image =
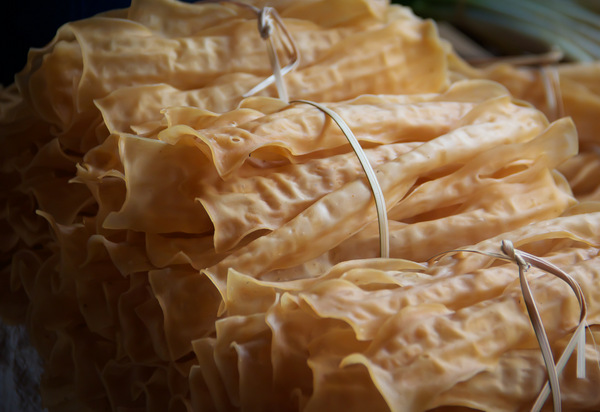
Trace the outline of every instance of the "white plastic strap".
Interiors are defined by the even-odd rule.
[[[233,0],[205,0],[206,2],[223,3],[231,4],[248,9],[255,13],[257,17],[258,29],[261,38],[265,41],[272,72],[273,74],[268,77],[243,95],[243,97],[250,97],[274,83],[275,82],[279,98],[286,103],[290,102],[283,78],[288,73],[296,68],[299,63],[299,52],[296,44],[276,10],[272,7],[267,6],[261,9],[249,4]],[[279,43],[282,47],[284,52],[290,59],[288,64],[283,69],[280,65],[279,59],[275,45],[274,38],[278,39]],[[274,36],[274,33],[280,33],[280,36]]]
[[[290,103],[303,103],[311,105],[319,109],[332,118],[345,135],[351,146],[357,156],[366,176],[373,194],[377,212],[379,229],[380,245],[380,256],[383,258],[389,258],[389,231],[385,199],[381,188],[379,184],[375,173],[363,149],[355,136],[344,120],[336,113],[332,110],[320,104],[311,101],[303,100],[297,100]]]
[[[518,265],[520,284],[527,310],[543,356],[548,375],[548,379],[538,396],[531,410],[537,412],[541,410],[548,397],[552,392],[554,412],[561,412],[561,397],[558,376],[563,370],[568,360],[577,347],[577,378],[585,378],[585,333],[587,313],[587,307],[581,287],[572,277],[555,265],[543,259],[519,250],[515,249],[511,241],[505,239],[500,246],[503,254],[465,249],[457,249],[434,256],[430,261],[434,261],[447,254],[461,252],[475,253],[495,258],[514,262]],[[545,331],[534,299],[525,274],[530,265],[556,276],[568,284],[574,293],[580,306],[580,316],[578,325],[565,349],[555,365],[550,345]]]
[[[242,96],[247,98],[274,83],[276,84],[279,98],[286,103],[289,101],[288,94],[282,77],[296,68],[299,63],[299,53],[295,42],[285,26],[283,21],[273,7],[266,7],[258,11],[258,29],[261,36],[266,42],[271,67],[273,74],[267,78]],[[281,67],[273,39],[273,33],[279,29],[284,36],[277,36],[286,53],[290,58],[290,62],[285,67]]]

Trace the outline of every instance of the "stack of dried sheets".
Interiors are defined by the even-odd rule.
[[[546,90],[536,72],[509,66],[475,69],[462,62],[437,34],[434,23],[416,18],[409,9],[376,0],[283,0],[274,5],[298,48],[299,66],[284,77],[290,98],[317,101],[340,115],[356,135],[374,169],[385,198],[390,234],[390,258],[381,258],[377,215],[372,192],[354,152],[335,123],[312,105],[279,101],[274,84],[247,99],[242,96],[272,73],[265,45],[256,28],[256,15],[235,3],[186,4],[171,0],[134,0],[130,8],[63,25],[47,48],[31,51],[27,65],[0,97],[1,213],[0,315],[5,322],[25,323],[45,366],[41,389],[44,405],[51,411],[267,411],[384,410],[409,411],[474,409],[512,411],[531,407],[548,376],[519,286],[517,265],[467,251],[431,259],[455,248],[498,253],[503,239],[560,267],[581,285],[588,307],[585,351],[579,355],[587,365],[585,377],[576,378],[574,356],[561,375],[562,407],[568,410],[599,410],[598,323],[600,319],[600,220],[597,139],[600,71],[595,65],[559,69],[566,116],[554,120],[540,95]],[[579,323],[579,305],[568,285],[534,267],[527,273],[553,350],[557,359]]]

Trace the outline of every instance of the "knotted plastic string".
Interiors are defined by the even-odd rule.
[[[520,284],[524,299],[525,304],[539,345],[548,375],[548,380],[553,397],[554,411],[560,410],[561,402],[560,386],[558,378],[558,374],[550,344],[545,330],[525,273],[530,268],[530,264],[526,261],[522,254],[514,249],[512,242],[508,241],[503,241],[501,247],[502,250],[508,258],[516,263],[518,267]],[[538,410],[534,406],[533,410]]]
[[[249,4],[244,3],[233,0],[205,0],[206,2],[217,3],[227,3],[242,7],[253,11],[257,16],[258,30],[261,37],[265,41],[273,74],[268,77],[242,96],[248,97],[253,95],[264,89],[275,82],[279,98],[286,103],[290,102],[283,78],[285,75],[297,67],[299,63],[299,52],[296,44],[276,10],[272,7],[267,6],[261,9]],[[279,59],[274,42],[274,37],[278,37],[280,45],[283,47],[284,52],[289,56],[289,62],[283,69],[280,65]],[[279,36],[274,36],[274,32],[283,34]]]
[[[563,370],[568,360],[577,346],[577,378],[585,378],[585,332],[587,312],[587,307],[581,287],[572,277],[555,265],[534,255],[515,249],[513,243],[508,240],[502,240],[501,247],[503,254],[465,249],[460,249],[449,251],[435,256],[429,261],[435,261],[447,254],[463,252],[474,253],[516,263],[519,269],[519,280],[525,303],[538,343],[540,347],[548,375],[548,379],[538,396],[531,410],[536,412],[541,410],[548,397],[552,392],[554,412],[559,412],[561,408],[561,397],[558,376]],[[566,282],[573,291],[580,305],[580,313],[579,322],[568,344],[555,365],[551,348],[542,321],[525,274],[531,265],[557,277]]]
[[[274,8],[270,7],[265,7],[259,12],[258,29],[262,38],[266,41],[270,62],[272,68],[273,74],[244,95],[244,97],[250,96],[265,88],[275,82],[279,98],[283,101],[287,103],[289,100],[283,77],[287,73],[296,68],[299,63],[299,54],[295,42],[287,30],[282,20]],[[274,45],[272,33],[275,31],[274,22],[283,34],[287,42],[280,41],[286,52],[290,57],[290,63],[283,68],[281,68],[276,50]]]
[[[303,103],[311,105],[319,109],[329,116],[338,126],[344,134],[356,155],[365,173],[374,197],[377,212],[378,220],[380,244],[380,256],[383,258],[389,258],[389,231],[387,215],[384,196],[375,173],[365,153],[357,139],[345,121],[334,111],[318,103],[305,100],[297,100],[289,103]]]

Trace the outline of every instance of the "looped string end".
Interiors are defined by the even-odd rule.
[[[279,98],[286,103],[290,102],[283,78],[288,73],[296,68],[299,63],[299,52],[296,44],[286,27],[282,19],[274,8],[267,6],[262,9],[257,11],[258,23],[258,30],[261,37],[266,43],[271,69],[273,74],[244,94],[243,97],[248,97],[255,94],[274,83],[276,86]],[[285,67],[281,67],[279,59],[274,42],[274,32],[281,32],[283,35],[278,37],[279,41],[285,52],[289,57],[290,61]]]
[[[540,392],[531,410],[533,412],[540,412],[548,397],[552,394],[554,412],[561,412],[561,397],[558,376],[562,372],[573,352],[577,350],[577,378],[585,378],[585,331],[587,324],[587,307],[581,287],[572,277],[555,265],[543,259],[515,248],[511,240],[502,240],[501,245],[502,254],[492,252],[468,249],[459,249],[441,253],[428,260],[433,262],[448,254],[461,252],[474,253],[516,263],[519,269],[519,279],[523,297],[529,317],[541,350],[548,376],[548,380]],[[550,344],[525,273],[532,266],[557,277],[567,283],[577,298],[580,308],[580,315],[578,324],[574,331],[572,336],[556,364],[555,362]]]

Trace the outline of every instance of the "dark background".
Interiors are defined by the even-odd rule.
[[[42,47],[51,41],[59,27],[67,22],[92,16],[100,12],[112,9],[129,7],[131,0],[48,0],[44,1],[38,0],[9,0],[3,1],[2,10],[0,14],[0,66],[1,70],[0,83],[6,87],[14,81],[14,74],[22,70],[25,65],[29,48],[34,47]]]

